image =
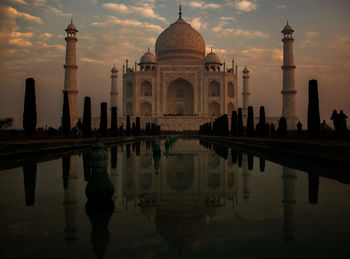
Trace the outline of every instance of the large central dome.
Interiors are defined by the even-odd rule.
[[[191,25],[187,23],[180,17],[176,22],[172,24],[160,34],[156,42],[155,49],[157,61],[167,59],[179,59],[187,58],[194,59],[203,60],[205,53],[205,43],[203,38],[198,31],[195,30]]]

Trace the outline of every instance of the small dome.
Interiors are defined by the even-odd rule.
[[[245,66],[243,71],[241,72],[245,73],[249,73],[250,72],[247,67],[248,66]]]
[[[205,58],[205,63],[212,64],[221,64],[220,59],[214,52],[210,52]]]
[[[142,56],[140,60],[140,64],[147,63],[156,63],[156,59],[155,55],[148,50],[148,52],[147,52]]]
[[[290,25],[288,24],[288,20],[287,23],[284,28],[283,27],[282,33],[285,32],[289,31],[294,32],[294,31]]]
[[[160,34],[156,42],[155,49],[157,60],[177,58],[189,58],[203,60],[205,53],[205,43],[203,38],[199,32],[194,29],[191,25],[186,22],[180,17],[176,22],[172,24]]]
[[[72,23],[68,25],[66,30],[73,30],[77,32],[78,31],[76,27],[76,26]]]

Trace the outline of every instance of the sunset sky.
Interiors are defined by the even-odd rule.
[[[320,107],[321,120],[329,121],[333,109],[342,110],[350,116],[350,28],[349,24],[350,0],[233,0],[211,1],[141,0],[118,1],[109,0],[0,0],[0,117],[11,117],[15,119],[14,128],[21,128],[23,110],[25,78],[32,77],[36,80],[36,90],[38,121],[38,126],[59,126],[62,109],[62,94],[64,78],[65,40],[65,29],[70,22],[71,16],[78,29],[77,57],[78,71],[78,113],[81,117],[84,96],[91,96],[92,102],[93,116],[99,116],[99,102],[110,101],[110,70],[114,63],[119,71],[119,91],[121,96],[122,65],[125,59],[129,58],[129,65],[139,60],[148,47],[154,53],[154,44],[159,34],[178,18],[178,4],[183,5],[183,19],[188,22],[202,34],[209,52],[211,46],[224,62],[231,63],[232,57],[239,66],[238,94],[239,92],[239,107],[242,102],[242,69],[245,64],[251,71],[250,85],[251,101],[257,116],[259,105],[265,106],[267,116],[280,116],[282,112],[281,104],[282,74],[282,36],[281,31],[287,20],[294,30],[294,47],[296,71],[297,105],[297,114],[306,128],[307,96],[308,79],[317,79],[319,83]]]

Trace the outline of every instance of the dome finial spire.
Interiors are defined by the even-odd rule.
[[[182,18],[182,8],[180,3],[179,8],[179,18]]]
[[[213,52],[213,48],[211,46],[211,54]]]

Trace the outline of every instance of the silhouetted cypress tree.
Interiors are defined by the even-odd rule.
[[[140,117],[136,117],[136,135],[139,136],[140,136],[141,131],[140,126]]]
[[[318,137],[320,134],[320,121],[319,106],[318,89],[318,85],[317,80],[310,80],[309,83],[309,93],[308,114],[308,136],[312,138],[313,137]]]
[[[259,137],[264,137],[265,135],[265,125],[266,127],[265,111],[264,106],[260,106],[259,117],[259,133],[257,133],[261,136]]]
[[[280,137],[282,137],[286,136],[287,132],[287,122],[285,118],[286,117],[281,117],[279,121],[279,124],[277,132]]]
[[[35,190],[36,182],[37,164],[35,163],[31,163],[23,165],[24,187],[25,191],[25,204],[28,206],[34,205],[35,201]]]
[[[84,99],[84,107],[83,118],[83,122],[82,129],[83,137],[91,137],[91,98],[87,96]]]
[[[241,168],[242,167],[242,163],[243,155],[241,151],[238,151],[238,167]]]
[[[111,135],[112,137],[116,137],[117,135],[118,130],[117,123],[117,109],[116,107],[112,107],[111,112]]]
[[[106,102],[102,102],[101,104],[101,108],[100,123],[100,131],[101,137],[107,137],[107,104]]]
[[[113,147],[111,147],[111,167],[112,169],[116,169],[117,167],[117,147],[115,146]]]
[[[254,107],[250,106],[248,108],[247,126],[247,136],[249,137],[253,137],[254,135],[254,121],[253,112],[253,108]]]
[[[237,136],[237,111],[232,111],[231,124],[231,136]]]
[[[232,164],[236,164],[237,162],[237,150],[232,148],[231,149],[231,156]]]
[[[318,199],[319,181],[319,176],[318,174],[313,172],[309,172],[308,174],[309,192],[309,203],[312,204],[316,204],[318,203]]]
[[[242,112],[242,108],[239,108],[238,111],[238,131],[237,129],[238,136],[243,136],[243,119]]]
[[[248,166],[248,170],[253,170],[254,158],[255,157],[251,154],[247,154]]]
[[[65,136],[69,136],[71,131],[71,125],[70,110],[69,105],[68,92],[64,90],[63,110],[62,121],[62,129],[63,133]]]
[[[134,121],[132,124],[132,130],[131,131],[133,136],[136,136],[136,125]]]
[[[264,172],[265,168],[265,159],[261,158],[259,158],[259,162],[260,172]]]
[[[131,116],[127,115],[127,119],[126,130],[126,135],[129,136],[131,135],[131,128],[130,121],[130,117]]]
[[[227,114],[225,114],[221,116],[222,126],[222,134],[220,135],[224,136],[228,136],[229,134],[228,119],[228,118]]]
[[[27,136],[32,136],[35,134],[36,130],[37,117],[36,106],[35,86],[35,82],[33,78],[27,78],[26,80],[25,97],[24,103],[23,122],[23,128]]]

